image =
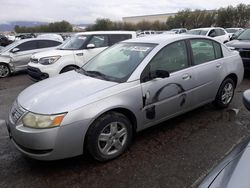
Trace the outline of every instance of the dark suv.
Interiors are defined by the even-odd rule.
[[[239,51],[240,55],[242,58],[244,65],[245,70],[250,70],[250,28],[248,28],[241,33],[236,40],[233,40],[225,44],[230,48],[230,49]]]

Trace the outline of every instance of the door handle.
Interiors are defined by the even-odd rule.
[[[221,64],[217,64],[216,67],[217,68],[221,68]]]
[[[79,56],[83,56],[83,53],[78,53],[75,55]]]
[[[182,77],[183,80],[187,80],[191,79],[191,75],[187,74],[184,74]]]

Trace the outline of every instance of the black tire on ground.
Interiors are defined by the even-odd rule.
[[[124,153],[132,141],[133,133],[132,125],[130,121],[129,121],[127,117],[120,113],[114,112],[108,112],[97,119],[89,128],[88,133],[87,131],[85,142],[86,140],[85,146],[87,151],[91,156],[93,158],[101,162],[111,160],[119,156]]]
[[[8,65],[4,63],[0,63],[0,78],[4,78],[9,76],[11,72],[10,73],[10,69]]]
[[[233,98],[236,84],[231,78],[226,78],[222,83],[217,93],[216,98],[214,102],[215,106],[218,108],[224,108],[228,107],[231,102]]]
[[[66,66],[68,67],[64,67],[60,72],[60,74],[63,73],[73,70],[79,69],[77,67],[73,66]]]

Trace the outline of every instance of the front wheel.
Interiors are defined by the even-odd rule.
[[[103,115],[96,120],[90,127],[87,133],[86,138],[86,144],[87,150],[93,158],[97,160],[102,162],[113,159],[117,157],[123,153],[127,149],[130,144],[132,140],[132,126],[131,122],[127,118],[127,117],[122,114],[115,112],[110,112]]]
[[[216,98],[214,102],[216,107],[221,108],[226,108],[230,104],[232,100],[234,95],[235,85],[234,81],[230,78],[226,78],[222,83],[218,91]]]
[[[4,78],[10,75],[10,70],[8,65],[3,63],[0,63],[0,78]]]

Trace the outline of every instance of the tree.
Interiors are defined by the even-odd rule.
[[[47,25],[43,25],[32,27],[27,27],[23,26],[21,27],[17,25],[15,27],[15,32],[20,33],[26,33],[33,32],[31,33],[38,32],[72,32],[72,27],[70,23],[66,21],[63,21],[59,22],[50,23]]]

